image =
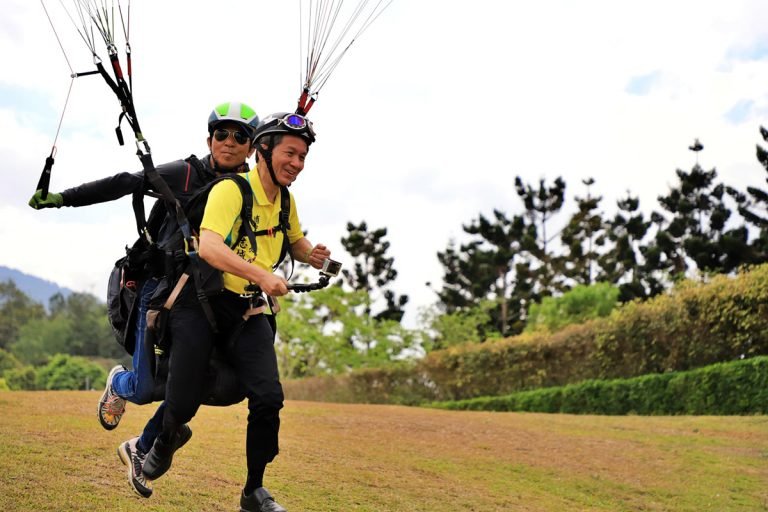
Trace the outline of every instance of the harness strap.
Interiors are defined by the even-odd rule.
[[[249,317],[261,314],[266,311],[266,304],[262,304],[256,307],[251,307],[246,310],[242,316],[243,320],[247,321]]]
[[[278,301],[278,298],[270,295],[267,295],[267,302],[273,314],[278,314],[281,310],[281,308]]]
[[[288,238],[290,203],[290,196],[286,187],[281,187],[281,209],[279,215],[280,223],[274,227],[254,232],[252,225],[253,211],[253,193],[250,185],[246,179],[236,174],[231,174],[219,179],[231,179],[236,183],[240,190],[243,201],[240,214],[242,232],[232,246],[237,246],[243,237],[247,238],[253,253],[257,254],[257,246],[256,237],[265,235],[276,236],[278,231],[283,233],[283,240],[280,257],[274,267],[275,269],[284,259],[286,254],[290,254],[289,248],[290,244]],[[192,272],[198,287],[198,297],[215,331],[215,323],[212,312],[209,316],[207,309],[211,309],[207,302],[207,298],[200,288],[202,280],[196,260],[198,256],[196,250],[188,252]],[[293,272],[294,259],[291,253],[291,276]],[[279,311],[279,305],[275,311],[274,312]]]
[[[248,240],[255,256],[257,250],[257,246],[255,237],[260,235],[254,232],[252,227],[253,203],[253,193],[250,185],[246,179],[237,174],[227,175],[227,179],[232,179],[238,186],[240,190],[242,198],[242,205],[240,214],[241,222],[241,228]],[[232,246],[236,246],[243,237],[242,232]]]
[[[198,178],[202,181],[206,181],[206,170],[204,164],[196,157],[197,156],[193,154],[188,157],[185,161],[193,167],[194,167],[197,173]]]
[[[185,272],[179,279],[176,285],[168,297],[166,301],[163,305],[164,309],[170,310],[178,297],[182,289],[189,278],[189,274]]]
[[[283,234],[283,240],[280,254],[276,263],[274,264],[273,269],[277,269],[288,254],[291,259],[291,271],[288,278],[293,274],[294,266],[294,261],[292,253],[290,251],[290,242],[288,236],[288,231],[290,228],[290,195],[287,187],[281,185],[281,202],[279,216],[279,223],[273,227],[254,232],[254,236],[276,236],[278,231]],[[256,244],[251,244],[254,249],[254,254],[256,254]]]
[[[289,280],[292,275],[294,270],[294,259],[292,254],[290,251],[290,244],[287,231],[290,229],[290,224],[289,220],[290,216],[290,195],[287,187],[281,187],[281,208],[279,216],[280,226],[282,226],[283,236],[283,242],[279,258],[275,268],[285,259],[286,255],[289,255],[291,260],[291,271],[288,277]]]
[[[218,333],[217,324],[215,320],[215,316],[206,294],[203,288],[202,274],[200,268],[199,256],[197,251],[189,253],[189,273],[193,274],[195,285],[197,298],[210,325],[214,333]]]
[[[132,194],[132,204],[137,230],[140,237],[144,237],[148,242],[152,242],[150,235],[147,230],[147,223],[143,199],[144,195],[142,191],[144,187],[143,186]]]
[[[144,170],[144,176],[163,197],[170,209],[174,210],[177,222],[185,240],[189,243],[191,242],[192,232],[187,218],[180,203],[176,198],[165,181],[158,173],[153,164],[151,154],[143,154],[139,157]]]
[[[278,232],[285,232],[286,230],[282,224],[278,224],[273,227],[268,228],[264,229],[254,232],[254,236],[266,236],[264,235],[275,237]]]
[[[188,249],[186,253],[189,261],[188,271],[192,276],[195,282],[197,298],[214,332],[218,332],[215,316],[203,287],[203,282],[199,256],[197,249],[197,240],[190,235],[187,246]],[[214,181],[217,182],[223,179],[231,179],[237,184],[241,191],[243,198],[243,206],[241,210],[242,223],[243,229],[251,244],[255,251],[256,244],[254,235],[250,224],[250,220],[252,216],[252,192],[250,186],[246,180],[240,176],[235,174],[231,174]],[[190,158],[190,162],[197,170],[202,172],[202,164],[195,158]],[[213,182],[207,186],[212,186]],[[187,230],[189,226],[187,222]]]

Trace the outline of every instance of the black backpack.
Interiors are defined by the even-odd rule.
[[[133,209],[139,236],[132,246],[125,248],[125,255],[116,261],[110,274],[107,290],[107,314],[109,323],[116,340],[129,354],[133,354],[135,341],[133,326],[138,309],[137,299],[145,281],[151,277],[161,277],[166,274],[168,264],[166,256],[158,246],[157,241],[161,227],[166,219],[169,209],[176,211],[175,221],[183,220],[183,210],[166,183],[153,166],[151,169],[145,169],[144,180],[152,184],[154,189],[160,192],[145,192],[143,187],[133,193]],[[184,161],[196,173],[194,179],[198,181],[206,181],[206,172],[204,166],[195,155],[191,155]],[[145,218],[144,201],[144,194],[162,199],[154,204],[148,218]]]
[[[278,225],[254,232],[252,222],[253,192],[249,182],[239,174],[226,174],[209,183],[194,194],[187,203],[184,208],[189,230],[188,234],[181,229],[176,231],[165,248],[167,260],[173,262],[174,268],[168,268],[166,282],[153,296],[148,315],[148,327],[153,331],[158,345],[163,349],[167,346],[165,334],[167,323],[167,317],[181,289],[189,278],[193,281],[198,299],[213,330],[217,331],[216,321],[208,299],[224,290],[223,274],[198,256],[196,243],[209,194],[213,187],[224,180],[232,180],[237,184],[243,200],[239,216],[241,220],[239,232],[231,242],[230,247],[236,247],[246,238],[254,253],[257,252],[256,236],[274,236],[279,232],[284,233],[280,256],[274,266],[276,269],[290,251],[290,243],[288,239],[290,203],[290,196],[286,187],[281,187],[281,206]]]

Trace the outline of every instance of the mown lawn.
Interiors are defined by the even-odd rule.
[[[349,405],[288,401],[284,411],[280,455],[269,468],[266,485],[290,512],[371,511],[390,512],[439,511],[768,511],[768,417],[614,417],[449,411],[391,406]],[[120,442],[137,434],[154,408],[130,406],[119,428],[108,433],[99,426],[95,409],[100,392],[0,392],[0,511],[238,511],[238,496],[245,476],[244,439],[247,410],[244,403],[230,408],[203,408],[191,424],[194,438],[178,453],[168,474],[154,484],[155,494],[147,501],[132,493],[115,450]]]

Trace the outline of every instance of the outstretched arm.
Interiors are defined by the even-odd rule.
[[[71,206],[75,207],[88,205],[111,201],[125,196],[131,194],[142,187],[143,181],[141,173],[133,173],[123,172],[110,177],[105,178],[80,185],[80,186],[68,189],[62,192],[64,206]]]
[[[123,172],[113,176],[90,182],[65,190],[59,194],[51,192],[45,200],[41,199],[41,194],[38,190],[29,201],[29,205],[35,209],[66,206],[78,207],[111,201],[133,193],[142,187],[143,181],[141,173],[133,173]]]

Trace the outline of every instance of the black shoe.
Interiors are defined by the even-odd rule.
[[[242,494],[240,501],[240,512],[287,512],[287,510],[276,502],[267,489],[263,487],[259,487],[249,495]]]
[[[192,432],[188,425],[184,424],[177,431],[174,435],[170,443],[163,441],[161,437],[156,438],[155,442],[150,450],[147,454],[143,467],[143,473],[145,477],[151,480],[156,480],[166,473],[171,466],[174,453],[185,444],[191,438]]]
[[[192,436],[192,430],[187,424],[183,424],[177,431],[178,437],[175,450],[177,450],[184,446],[189,440]]]

